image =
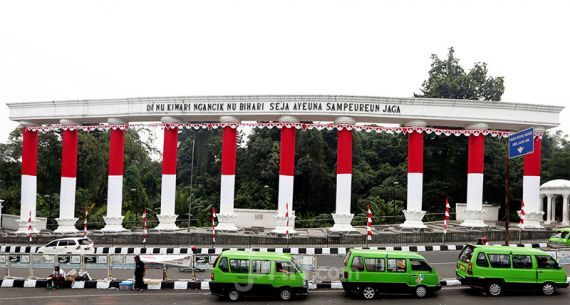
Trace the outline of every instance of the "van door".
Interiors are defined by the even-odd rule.
[[[251,260],[251,272],[249,275],[250,280],[252,284],[252,288],[251,292],[257,295],[268,295],[272,293],[273,288],[272,265],[272,261],[268,260],[256,259]]]
[[[409,259],[411,269],[408,282],[408,286],[414,287],[420,285],[430,286],[433,287],[438,285],[438,278],[437,273],[433,272],[433,268],[424,260],[418,259]]]
[[[549,255],[537,255],[535,257],[537,265],[537,281],[539,284],[543,283],[547,281],[562,283],[566,281],[566,273],[559,265],[554,258]]]
[[[512,282],[523,284],[536,283],[536,270],[533,266],[533,262],[530,255],[520,255],[514,254],[511,256],[512,262],[512,268],[511,272],[512,276]]]
[[[275,261],[275,273],[273,285],[274,288],[278,288],[286,286],[293,287],[298,287],[302,284],[300,280],[301,276],[291,261]]]
[[[385,276],[384,275],[385,280],[382,286],[390,292],[407,292],[409,289],[408,283],[409,281],[409,267],[407,264],[407,260],[403,258],[387,258],[387,264]]]

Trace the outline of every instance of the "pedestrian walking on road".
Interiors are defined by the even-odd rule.
[[[135,277],[134,289],[138,291],[144,290],[144,284],[145,266],[143,262],[140,259],[139,255],[134,256],[135,264],[135,269],[134,273]]]

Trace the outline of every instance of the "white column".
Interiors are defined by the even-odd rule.
[[[570,194],[566,193],[567,194],[563,194],[563,198],[562,221],[562,225],[566,225],[565,226],[569,225],[569,217],[570,217],[568,213],[568,198]]]
[[[332,232],[340,232],[355,231],[351,224],[354,214],[351,214],[351,192],[352,170],[352,130],[344,128],[338,131],[337,158],[337,174],[336,197],[336,211],[332,215],[335,224],[329,230]],[[352,118],[346,117],[340,117],[334,122],[338,124],[347,124],[347,126],[353,125],[355,122]]]
[[[169,117],[164,117],[160,120],[163,122],[164,134],[162,170],[161,193],[161,212],[157,216],[159,223],[156,229],[159,230],[177,230],[178,228],[175,222],[178,216],[175,212],[176,184],[177,162],[178,136],[178,128],[168,123],[178,123],[176,119]]]
[[[103,218],[106,224],[104,228],[100,231],[107,232],[116,232],[125,230],[122,224],[123,219],[122,212],[123,184],[124,162],[124,138],[126,129],[115,126],[115,129],[111,128],[110,131],[108,173],[108,186],[107,209],[107,214]],[[123,125],[124,123],[115,119],[109,119],[108,122],[114,125]],[[139,211],[135,211],[135,213],[140,213]]]
[[[274,230],[271,232],[278,234],[295,234],[297,233],[294,227],[295,216],[293,210],[293,199],[294,179],[295,157],[296,128],[292,126],[283,126],[281,130],[280,153],[279,183],[278,196],[278,212],[275,216],[276,225]],[[283,116],[278,120],[283,123],[297,123],[298,121],[295,117],[289,116]],[[284,217],[287,211],[289,217]]]
[[[31,218],[32,229],[32,233],[39,233],[37,226],[38,221],[36,218],[36,205],[37,183],[37,164],[38,142],[38,132],[29,130],[26,128],[28,124],[22,124],[23,128],[22,154],[21,169],[21,201],[20,218],[16,221],[18,224],[18,233],[29,233],[28,224],[29,226],[28,219]]]
[[[422,220],[426,212],[422,211],[423,183],[423,163],[424,151],[424,133],[412,130],[408,130],[408,165],[407,188],[407,201],[406,210],[402,210],[405,216],[405,222],[399,225],[400,227],[405,228],[417,229],[426,228]],[[424,121],[411,121],[406,124],[407,127],[424,127],[428,124]]]
[[[542,203],[540,199],[540,184],[541,162],[541,153],[542,141],[539,136],[535,136],[534,141],[534,152],[524,156],[523,179],[523,198],[525,205],[525,221],[524,228],[541,228],[542,218],[543,220]],[[534,129],[536,135],[544,132],[544,127],[535,126]]]
[[[234,202],[235,184],[236,162],[237,138],[237,130],[231,126],[223,127],[222,148],[221,173],[220,200],[220,209],[217,215],[218,223],[216,230],[221,231],[237,231],[238,229],[235,223],[237,217],[234,213]],[[219,119],[223,123],[240,123],[239,119],[229,116],[224,116]]]
[[[549,224],[552,223],[552,216],[553,200],[555,200],[555,198],[553,194],[548,194],[547,197],[547,208],[546,219],[545,224]]]
[[[76,180],[77,172],[78,138],[78,130],[76,129],[72,130],[68,129],[63,131],[62,140],[62,157],[61,161],[62,165],[60,195],[60,216],[56,220],[58,223],[58,228],[53,232],[62,233],[74,233],[78,231],[74,226],[78,219],[75,215]],[[77,125],[77,123],[69,120],[60,120],[60,124],[71,125]]]
[[[467,227],[483,227],[487,226],[483,220],[483,215],[488,211],[482,208],[483,196],[484,161],[484,135],[480,134],[478,136],[472,135],[469,136],[468,153],[468,168],[467,191],[467,201],[466,208],[464,212],[465,216],[465,220],[459,225]],[[466,127],[466,129],[473,130],[483,130],[488,128],[488,125],[484,123],[478,123]]]

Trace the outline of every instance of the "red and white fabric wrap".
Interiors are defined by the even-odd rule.
[[[22,154],[21,199],[19,226],[18,232],[26,233],[29,229],[29,222],[32,226],[32,231],[36,232],[38,230],[34,226],[36,223],[36,205],[37,183],[37,165],[38,143],[38,131],[32,131],[25,127],[23,130]]]

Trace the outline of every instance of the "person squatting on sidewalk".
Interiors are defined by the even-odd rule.
[[[134,274],[135,278],[134,289],[140,291],[145,289],[144,284],[145,266],[143,262],[140,259],[139,255],[134,256],[135,263],[135,267]]]

